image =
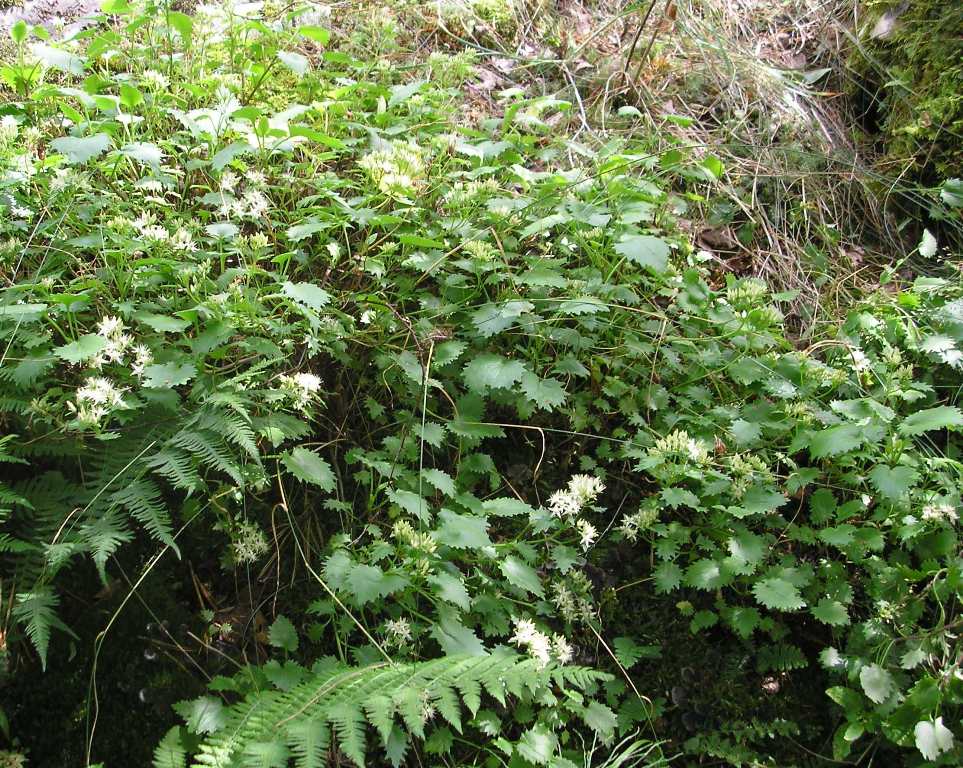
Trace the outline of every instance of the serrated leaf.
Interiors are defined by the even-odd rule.
[[[680,567],[675,563],[671,561],[664,561],[654,570],[653,577],[657,593],[664,594],[668,593],[679,587],[682,582],[683,574]]]
[[[515,556],[508,556],[502,561],[500,569],[503,575],[510,584],[540,597],[544,597],[544,590],[535,570]]]
[[[147,388],[171,388],[187,384],[196,374],[196,369],[193,363],[181,363],[171,362],[169,363],[148,365],[144,370],[143,386]]]
[[[314,452],[306,448],[300,446],[282,455],[282,463],[293,476],[302,481],[316,485],[326,492],[333,492],[336,487],[336,479],[329,463]]]
[[[688,586],[703,590],[712,590],[729,582],[730,578],[724,571],[720,562],[708,558],[695,561],[686,571],[685,581]]]
[[[330,303],[332,297],[329,293],[318,286],[311,283],[299,283],[285,282],[282,286],[282,293],[289,298],[301,304],[316,310],[320,309]]]
[[[53,350],[58,357],[70,363],[77,364],[95,357],[106,347],[106,338],[96,334],[87,334],[68,344],[58,347]]]
[[[354,597],[357,604],[362,605],[379,600],[405,587],[408,583],[407,579],[396,574],[387,573],[377,566],[365,564],[357,564],[350,568],[345,579],[344,586]]]
[[[456,495],[456,490],[454,481],[450,475],[443,471],[435,468],[422,470],[422,475],[429,484],[446,495],[452,497]]]
[[[805,603],[800,594],[798,588],[788,581],[782,578],[775,577],[761,580],[752,586],[753,593],[759,603],[770,609],[785,611],[794,611],[804,607]]]
[[[582,712],[582,718],[588,727],[597,733],[603,741],[608,741],[614,734],[618,723],[618,719],[615,713],[606,705],[598,701],[592,701],[586,706]]]
[[[268,639],[270,644],[274,647],[283,649],[291,653],[296,652],[299,646],[299,640],[298,635],[293,623],[289,619],[283,615],[278,615],[268,630]]]
[[[919,721],[914,728],[915,745],[924,759],[932,761],[938,759],[940,755],[953,749],[954,745],[954,737],[952,732],[944,726],[942,717],[938,717],[931,721]]]
[[[97,157],[107,151],[111,144],[110,136],[104,132],[85,137],[78,137],[68,136],[55,139],[50,142],[50,146],[55,152],[65,155],[70,164],[83,164]]]
[[[307,57],[302,54],[291,51],[278,51],[277,56],[284,66],[300,77],[304,75],[310,68],[310,63]]]
[[[893,679],[889,672],[875,664],[865,666],[860,670],[859,679],[864,692],[870,700],[877,704],[881,704],[887,700],[895,687]]]
[[[857,424],[844,424],[825,429],[814,433],[809,440],[809,453],[814,458],[823,458],[831,456],[836,456],[854,450],[862,445],[868,438],[865,427]]]
[[[614,245],[615,251],[633,263],[646,267],[657,273],[663,273],[667,268],[670,249],[665,241],[657,237],[646,235],[633,235],[623,239]]]
[[[539,724],[525,732],[517,743],[516,748],[519,755],[529,762],[538,765],[546,765],[554,754],[558,746],[558,740],[555,734],[544,725]]]
[[[898,499],[909,493],[919,480],[919,473],[909,467],[903,466],[894,466],[878,465],[869,472],[869,479],[880,494],[891,499]]]
[[[438,542],[454,548],[463,549],[476,549],[489,546],[492,544],[487,532],[488,522],[485,517],[470,515],[461,515],[443,508],[439,513],[440,527],[432,534]]]
[[[470,596],[461,578],[445,572],[428,577],[428,582],[437,587],[439,596],[444,600],[457,606],[465,610],[469,610],[471,605]]]
[[[849,617],[845,606],[840,602],[826,598],[822,598],[811,610],[813,616],[822,622],[834,626],[843,626],[849,623]]]
[[[504,388],[508,389],[521,380],[527,370],[523,363],[493,354],[482,354],[467,364],[463,372],[463,379],[470,390],[482,394],[486,393],[489,389]]]
[[[214,733],[226,724],[226,712],[223,704],[219,699],[209,696],[203,696],[196,699],[180,702],[174,705],[175,711],[185,719],[188,730],[196,734]]]
[[[566,393],[561,382],[555,379],[542,379],[533,373],[526,371],[521,380],[520,387],[526,398],[531,401],[539,408],[545,410],[553,410],[564,404],[566,397]]]
[[[919,411],[905,418],[898,429],[901,433],[908,436],[916,436],[928,431],[942,429],[954,429],[963,426],[963,411],[956,407],[950,406],[940,406]]]
[[[159,168],[163,159],[163,151],[159,146],[151,142],[131,142],[123,146],[120,150],[121,154],[153,168]]]

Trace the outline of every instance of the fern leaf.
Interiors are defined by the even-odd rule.
[[[314,719],[304,719],[293,722],[287,729],[288,745],[295,758],[295,768],[324,768],[327,762],[327,752],[330,741],[330,730],[324,722]]]
[[[246,745],[243,755],[243,764],[245,768],[286,768],[290,754],[287,748],[283,743],[272,741],[265,742],[252,742]]]
[[[18,594],[13,613],[16,619],[23,624],[28,637],[40,656],[42,667],[45,672],[51,630],[55,627],[60,628],[66,628],[56,615],[56,609],[59,604],[59,598],[48,585],[37,588],[30,592]]]
[[[183,726],[174,726],[167,733],[155,749],[152,764],[153,768],[184,768],[187,752],[183,745]]]
[[[327,717],[332,723],[337,739],[338,745],[342,752],[359,766],[363,766],[365,762],[365,720],[360,705],[352,702],[343,702],[327,710]]]
[[[133,517],[141,523],[153,537],[177,550],[172,536],[171,519],[163,500],[160,490],[154,482],[148,478],[138,478],[111,495],[110,501],[127,509]]]

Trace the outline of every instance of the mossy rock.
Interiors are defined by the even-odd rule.
[[[882,162],[890,169],[902,173],[909,166],[908,178],[927,186],[935,186],[947,178],[959,175],[963,158],[963,4],[934,0],[916,0],[905,2],[887,1],[868,3],[875,19],[862,30],[849,62],[855,76],[853,99],[862,109],[864,126],[881,140],[884,153]]]

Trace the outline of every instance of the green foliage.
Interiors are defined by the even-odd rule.
[[[378,748],[393,766],[401,766],[413,740],[426,741],[432,754],[446,754],[452,749],[452,730],[464,737],[470,729],[482,728],[495,713],[480,708],[486,699],[493,699],[499,707],[537,704],[545,709],[541,721],[523,731],[514,745],[503,736],[498,747],[508,759],[515,753],[538,765],[561,759],[559,739],[553,730],[570,717],[579,716],[589,728],[607,740],[614,732],[615,716],[603,703],[592,702],[582,707],[578,690],[604,679],[606,675],[575,667],[544,667],[535,660],[511,655],[449,656],[433,661],[409,664],[383,663],[351,668],[330,660],[320,660],[294,687],[278,690],[251,688],[252,678],[248,671],[233,678],[238,693],[250,691],[242,700],[224,709],[208,696],[180,707],[187,720],[187,730],[179,733],[183,741],[192,733],[205,737],[194,752],[193,764],[206,766],[263,765],[287,765],[290,758],[298,768],[327,765],[330,753],[336,750],[357,765],[365,765],[370,750],[367,730],[377,735]],[[186,749],[173,730],[158,749],[155,766],[171,765],[170,754],[183,755]]]
[[[175,707],[186,725],[168,732],[155,751],[155,765],[311,765],[444,759],[456,764],[591,765],[596,751],[665,725],[683,703],[647,699],[650,667],[673,644],[720,644],[745,675],[814,680],[842,710],[835,740],[824,719],[807,727],[753,710],[684,742],[694,755],[747,763],[797,735],[840,761],[859,748],[950,761],[958,757],[959,655],[960,364],[963,359],[963,291],[958,281],[926,279],[869,297],[809,345],[798,344],[783,318],[788,299],[760,281],[712,271],[679,224],[722,175],[721,163],[679,150],[658,160],[630,135],[584,145],[565,135],[572,105],[554,96],[504,92],[495,113],[470,126],[458,120],[461,92],[427,65],[382,67],[293,8],[249,9],[252,18],[216,8],[193,18],[161,6],[116,4],[77,47],[19,48],[2,75],[21,100],[5,104],[0,264],[12,284],[0,301],[0,418],[10,437],[0,440],[2,555],[15,589],[13,641],[25,657],[66,656],[62,606],[86,608],[69,589],[78,573],[112,587],[130,562],[151,576],[151,553],[190,560],[190,590],[205,605],[203,652],[244,659],[244,671]],[[238,621],[219,606],[193,564],[201,562],[252,605],[261,579],[274,579],[274,595]],[[392,18],[377,18],[366,41],[386,51],[397,43]],[[632,628],[632,610],[666,617],[658,638]]]

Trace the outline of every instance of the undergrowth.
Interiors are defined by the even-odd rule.
[[[800,334],[799,295],[821,284],[771,285],[717,256],[704,231],[769,230],[738,163],[752,145],[724,152],[678,133],[698,126],[679,113],[655,133],[630,90],[590,100],[563,56],[532,56],[534,75],[502,89],[484,88],[487,65],[514,72],[524,57],[504,61],[506,40],[566,43],[562,19],[511,1],[387,7],[343,21],[315,6],[201,5],[190,15],[163,4],[107,0],[101,20],[66,44],[20,23],[0,73],[9,98],[0,109],[0,278],[0,415],[3,686],[23,692],[0,717],[12,759],[52,754],[18,735],[38,732],[37,688],[78,653],[89,685],[64,691],[73,738],[59,759],[73,764],[498,766],[765,765],[954,765],[960,760],[962,563],[959,544],[963,282],[951,259],[938,276],[904,274],[910,256],[933,257],[944,244],[925,226],[909,246],[895,239],[873,288],[835,299],[813,292],[818,318]],[[119,628],[134,609],[153,617],[137,648],[171,674],[135,692],[144,702],[173,687],[185,700],[139,716],[167,733],[136,756],[109,747],[135,720],[102,715],[123,693],[108,654],[135,639]],[[777,242],[832,227],[807,218]],[[962,202],[951,193],[930,201],[949,220]],[[446,41],[412,55],[411,39]]]

